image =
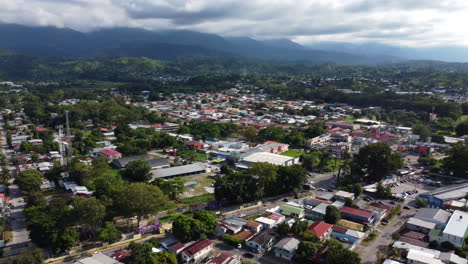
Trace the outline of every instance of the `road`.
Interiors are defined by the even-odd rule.
[[[23,213],[25,205],[23,198],[21,196],[21,192],[16,184],[13,184],[16,173],[16,169],[13,165],[9,165],[9,169],[11,172],[12,178],[10,181],[9,190],[10,202],[13,206],[10,212],[10,220],[12,227],[12,233],[13,237],[12,240],[7,243],[6,246],[14,250],[20,249],[24,247],[28,246],[29,238],[29,233],[26,228],[24,216],[24,213]],[[13,157],[13,151],[9,149],[6,143],[6,132],[4,128],[5,124],[3,117],[0,116],[0,131],[2,135],[2,139],[1,150],[7,157],[9,162]]]
[[[412,206],[410,210],[401,209],[401,216],[396,216],[389,224],[385,226],[381,225],[377,227],[375,231],[379,233],[378,237],[367,246],[361,244],[357,247],[355,251],[360,255],[363,264],[372,264],[376,263],[377,259],[377,253],[382,249],[387,249],[388,245],[393,242],[392,235],[394,233],[398,233],[408,218],[412,217],[416,213],[416,209]],[[401,204],[402,208],[405,204]]]

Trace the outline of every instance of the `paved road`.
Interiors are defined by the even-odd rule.
[[[385,226],[377,227],[376,230],[379,234],[379,236],[367,246],[361,245],[361,244],[357,247],[355,251],[360,255],[363,264],[372,264],[376,263],[377,259],[377,253],[380,249],[384,249],[388,247],[393,241],[392,234],[399,232],[402,227],[406,221],[416,213],[416,208],[415,210],[413,206],[411,210],[401,209],[402,216],[396,216],[389,224]],[[404,206],[402,203],[402,207]]]
[[[26,246],[29,241],[29,233],[26,228],[24,216],[23,212],[25,204],[20,191],[17,185],[13,184],[16,173],[16,167],[9,165],[12,177],[9,188],[10,203],[14,206],[11,210],[10,215],[10,220],[12,227],[13,239],[6,244],[6,246],[12,246],[12,248],[20,248]],[[6,144],[6,132],[4,128],[5,123],[2,117],[0,117],[0,131],[2,135],[2,139],[1,150],[7,157],[10,162],[13,156],[13,152]]]

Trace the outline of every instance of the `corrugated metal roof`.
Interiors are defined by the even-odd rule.
[[[196,172],[206,171],[206,167],[204,164],[200,163],[194,163],[196,164],[192,164],[174,167],[168,168],[159,169],[152,172],[154,178],[160,178],[171,177],[183,174],[198,173]]]

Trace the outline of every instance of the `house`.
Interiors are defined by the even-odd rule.
[[[187,247],[182,251],[181,256],[183,263],[196,263],[203,259],[213,248],[213,244],[210,240],[206,239],[200,239],[191,245]]]
[[[242,261],[240,256],[229,252],[223,251],[217,255],[206,264],[242,264]]]
[[[406,228],[408,228],[410,230],[427,234],[433,229],[435,229],[436,225],[436,224],[418,219],[413,217],[410,217],[406,223]]]
[[[465,240],[468,235],[468,213],[462,211],[456,210],[451,217],[442,233],[442,237],[443,241],[447,241],[453,244],[455,247],[460,248],[465,245]]]
[[[252,231],[246,230],[242,230],[242,231],[231,236],[233,236],[233,237],[243,241],[248,241],[255,236],[256,233]]]
[[[436,208],[420,208],[413,218],[416,218],[425,221],[435,223],[437,227],[437,228],[441,229],[445,228],[446,225],[450,218],[451,215],[452,214],[444,210]]]
[[[434,256],[428,253],[427,253],[412,249],[411,248],[408,252],[407,257],[407,263],[410,264],[444,264],[441,260],[434,258]]]
[[[234,217],[232,218],[228,218],[220,221],[219,220],[217,225],[215,228],[215,234],[219,236],[223,236],[226,234],[235,234],[241,231],[247,220],[246,220],[242,218]]]
[[[117,250],[113,252],[112,257],[114,259],[120,262],[127,263],[130,259],[131,253],[126,250]]]
[[[289,147],[289,145],[288,144],[280,143],[272,141],[267,141],[257,147],[256,148],[260,149],[265,152],[273,153],[275,154],[288,151]]]
[[[323,203],[318,204],[318,205],[311,209],[308,209],[306,206],[306,217],[309,219],[320,221],[324,220],[324,219],[326,212],[326,208],[331,204]]]
[[[265,252],[270,250],[273,245],[274,237],[268,230],[264,230],[246,242],[246,245],[250,248],[255,252]]]
[[[119,152],[115,150],[111,149],[103,149],[98,152],[98,156],[103,157],[105,157],[111,161],[122,158],[122,154]]]
[[[266,217],[260,217],[255,220],[255,221],[262,224],[263,226],[263,228],[274,228],[277,224],[278,223],[274,220]]]
[[[245,229],[256,233],[260,232],[260,231],[263,227],[264,226],[260,223],[252,220],[247,220],[247,221],[244,225],[244,227]]]
[[[172,244],[168,246],[167,247],[167,251],[174,254],[178,255],[187,247],[194,243],[190,243],[190,242],[186,244],[179,242],[177,242]]]
[[[191,147],[195,150],[200,150],[204,148],[204,144],[200,142],[196,141],[192,141],[190,142],[186,142],[185,145]]]
[[[334,194],[334,198],[337,200],[344,202],[348,199],[354,200],[354,193],[347,192],[345,191],[340,191],[342,190],[338,191]]]
[[[276,221],[276,225],[282,224],[285,221],[286,217],[284,215],[276,213],[271,213],[271,214],[266,217],[266,218]]]
[[[302,208],[289,204],[284,204],[279,207],[279,209],[281,214],[292,218],[303,218],[305,214],[305,210]]]
[[[288,260],[292,260],[295,255],[295,251],[296,251],[300,242],[298,239],[291,237],[286,237],[288,238],[284,238],[277,243],[273,246],[275,256],[278,257]]]
[[[328,240],[332,231],[332,229],[333,225],[323,222],[317,221],[310,225],[308,229],[308,230],[313,233],[322,241]]]
[[[335,238],[341,241],[346,242],[353,244],[360,241],[361,241],[363,237],[364,239],[365,233],[358,231],[350,229],[349,229],[336,225],[332,227],[332,231],[330,234],[330,236]]]
[[[341,215],[342,218],[348,220],[366,225],[372,225],[375,219],[373,218],[375,217],[371,212],[359,209],[358,209],[345,206],[340,209]]]

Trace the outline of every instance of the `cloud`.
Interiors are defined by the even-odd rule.
[[[0,22],[32,25],[66,27],[82,31],[88,31],[110,27],[133,27],[153,30],[174,29],[185,29],[231,36],[248,36],[256,38],[288,38],[305,43],[319,40],[357,42],[374,41],[415,46],[426,45],[468,45],[468,32],[463,28],[468,22],[468,3],[463,0],[440,0],[436,1],[418,0],[253,0],[246,1],[232,0],[13,0],[0,0]]]

